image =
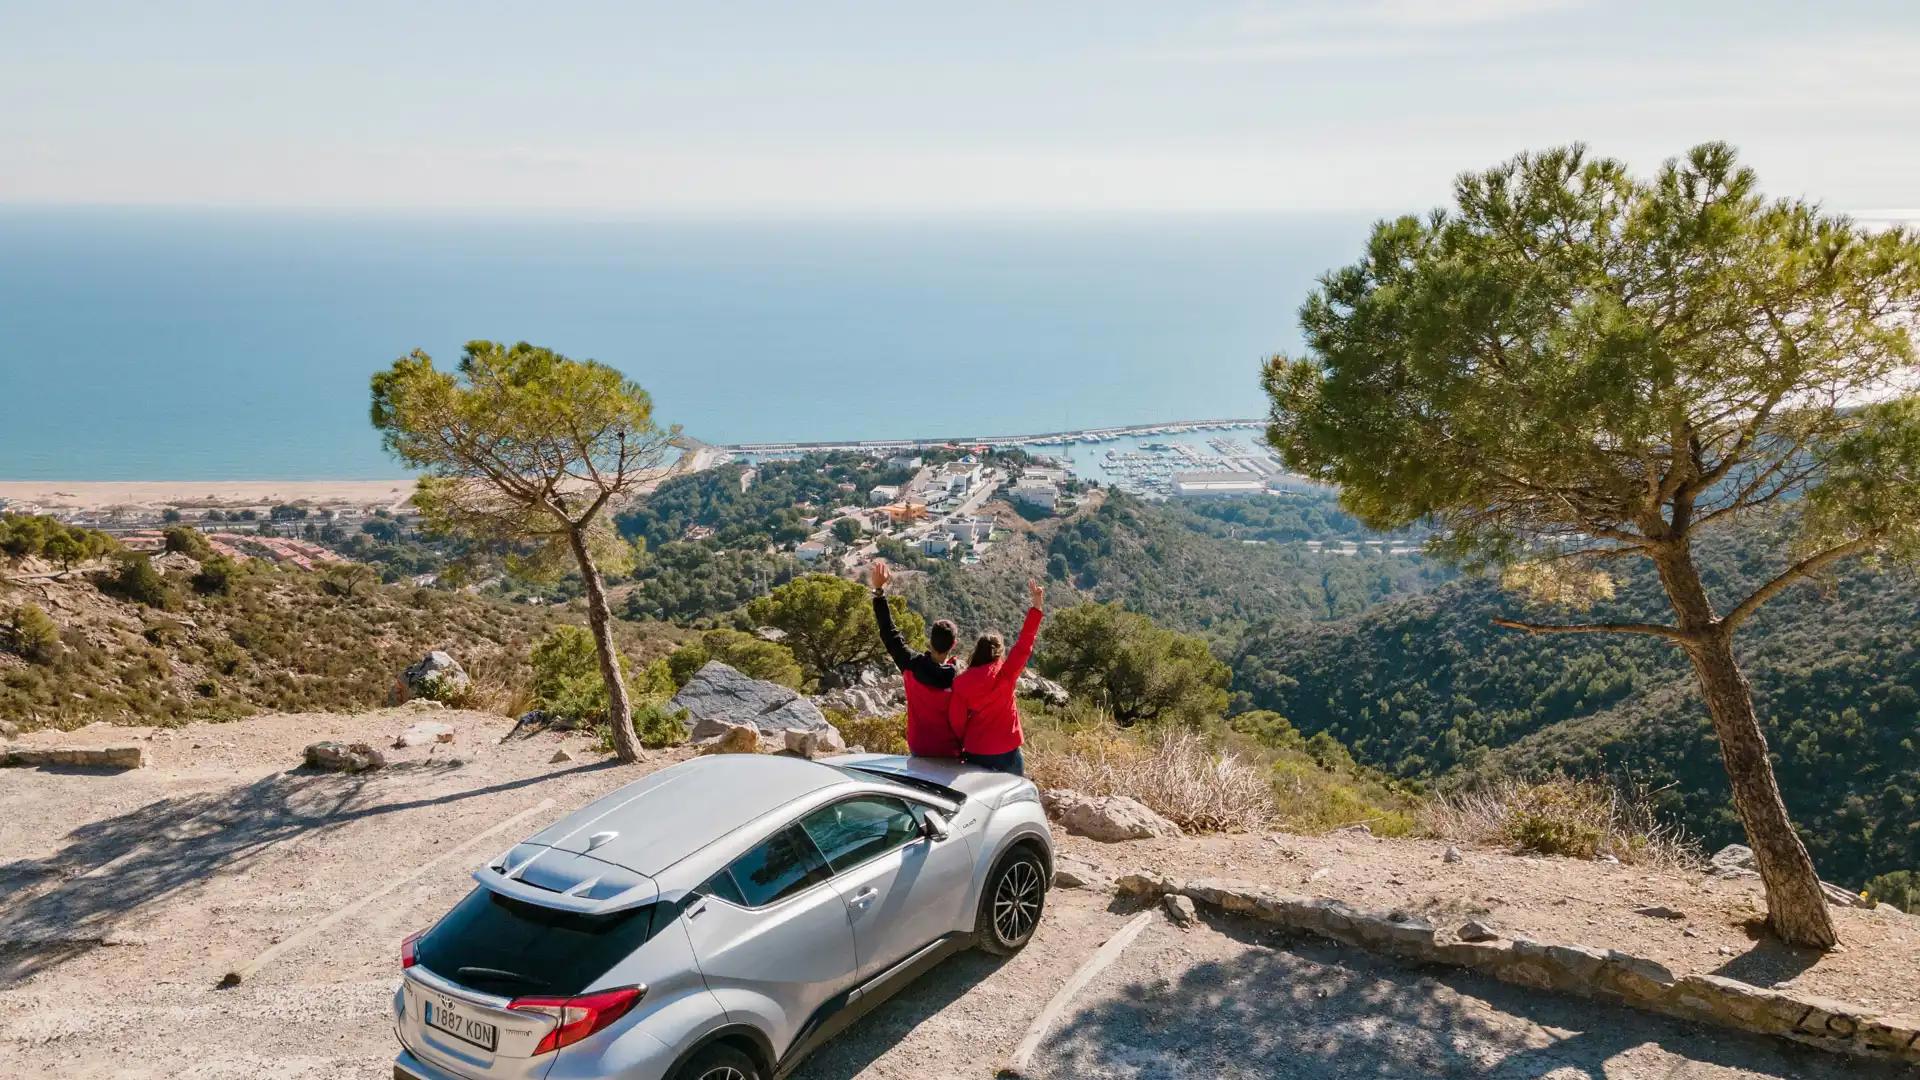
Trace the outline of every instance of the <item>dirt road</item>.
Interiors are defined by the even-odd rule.
[[[467,871],[520,836],[638,773],[598,762],[579,739],[547,735],[497,745],[506,725],[496,716],[398,709],[354,716],[279,716],[165,732],[149,741],[150,767],[117,776],[16,768],[0,778],[0,1077],[384,1080],[394,1047],[386,1017],[401,937],[437,917],[470,886]],[[1474,983],[1373,966],[1362,957],[1274,943],[1230,926],[1181,932],[1157,925],[1085,994],[1039,1062],[1051,1077],[1481,1075],[1667,1077],[1868,1075],[1815,1053]],[[991,1077],[1052,993],[1128,916],[1103,895],[1062,889],[1030,949],[1006,964],[973,953],[954,957],[812,1059],[798,1079]],[[325,736],[385,743],[415,719],[450,722],[459,732],[454,743],[406,752],[388,769],[352,777],[293,771],[303,744]],[[215,989],[223,975],[283,941],[292,946],[236,988]],[[452,849],[550,798],[555,802],[468,849]],[[59,741],[125,742],[129,731],[94,727]],[[349,908],[352,912],[316,934],[298,935]],[[548,761],[564,745],[578,760]]]

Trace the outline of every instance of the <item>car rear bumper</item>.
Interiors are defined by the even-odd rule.
[[[466,1078],[422,1062],[408,1051],[403,1049],[395,1059],[392,1074],[392,1080],[468,1080]]]

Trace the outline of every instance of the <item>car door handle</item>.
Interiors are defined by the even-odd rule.
[[[879,890],[875,887],[869,886],[855,892],[849,899],[850,905],[857,908],[864,908],[878,896]]]

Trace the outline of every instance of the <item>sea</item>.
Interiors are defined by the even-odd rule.
[[[697,221],[604,221],[473,214],[0,207],[0,480],[384,479],[406,472],[384,454],[368,419],[368,377],[416,347],[450,367],[468,339],[525,340],[618,367],[650,391],[657,419],[711,444],[1018,433],[1262,414],[1261,361],[1299,346],[1297,310],[1319,274],[1360,256],[1370,219],[1328,216]]]

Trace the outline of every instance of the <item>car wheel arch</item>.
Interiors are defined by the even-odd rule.
[[[702,1036],[680,1053],[666,1074],[670,1078],[677,1078],[681,1069],[699,1053],[717,1044],[729,1044],[753,1059],[763,1075],[770,1080],[777,1075],[776,1060],[770,1041],[759,1029],[747,1024],[727,1024]]]

